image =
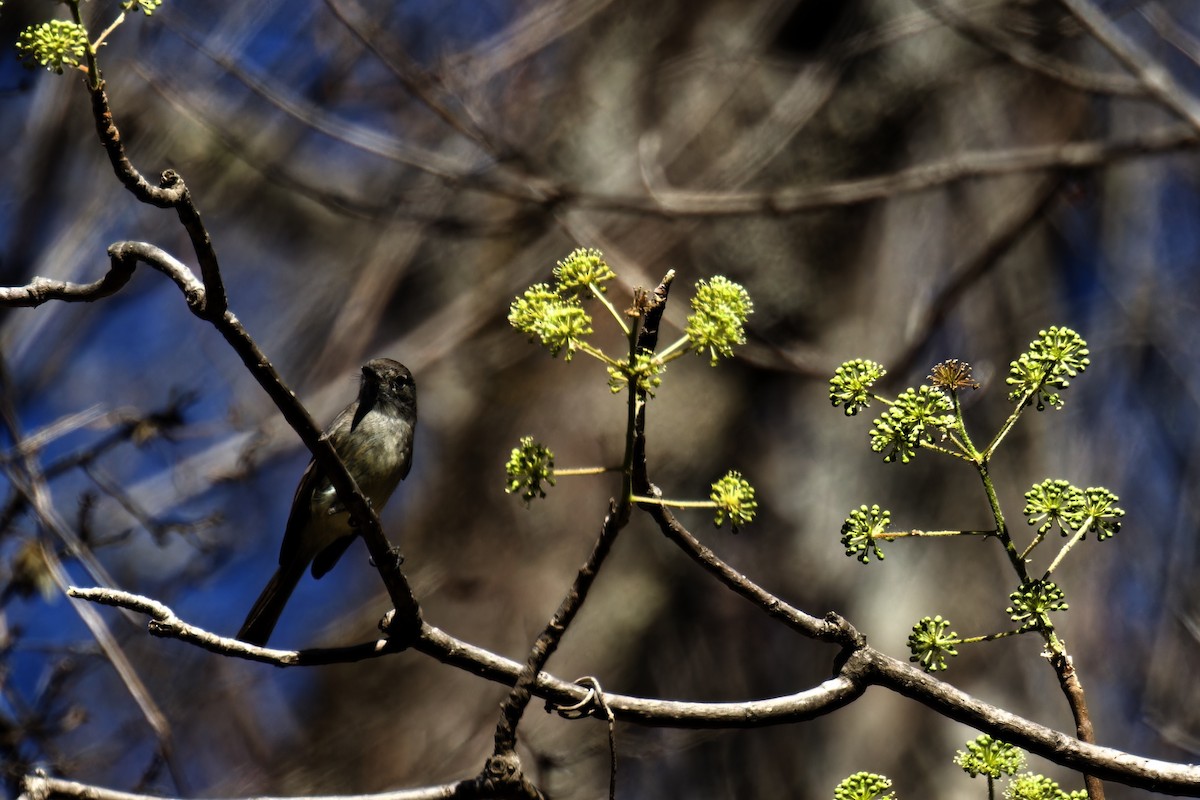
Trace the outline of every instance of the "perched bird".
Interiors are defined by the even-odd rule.
[[[380,358],[364,364],[358,397],[338,415],[324,433],[375,510],[380,512],[400,481],[408,475],[411,466],[413,439],[417,417],[416,388],[411,372],[396,360]],[[311,562],[313,577],[319,579],[334,566],[358,534],[330,482],[315,461],[310,461],[295,492],[279,557],[279,567],[248,614],[237,638],[257,646],[266,644],[288,600]]]

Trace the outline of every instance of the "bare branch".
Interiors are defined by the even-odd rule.
[[[97,80],[93,86],[89,79],[88,85],[96,129],[117,178],[141,201],[162,208],[174,208],[187,233],[200,266],[206,289],[204,314],[216,318],[227,310],[227,299],[215,251],[208,233],[191,198],[190,193],[181,176],[173,170],[166,170],[161,174],[158,188],[151,186],[126,156],[122,139],[110,110],[103,80]],[[92,69],[99,75],[93,60]]]
[[[15,307],[35,307],[52,300],[92,302],[114,294],[126,285],[132,276],[134,265],[114,261],[109,271],[101,278],[91,283],[83,284],[49,279],[35,276],[28,285],[17,287],[0,287],[0,305]]]
[[[972,178],[988,177],[1066,168],[1076,169],[1099,166],[1118,160],[1161,152],[1195,148],[1200,144],[1200,130],[1183,125],[1158,129],[1137,137],[1122,139],[1092,140],[962,154],[944,161],[915,166],[885,175],[809,187],[795,187],[765,192],[759,191],[716,192],[659,187],[653,189],[654,203],[648,204],[639,198],[578,195],[580,205],[616,211],[632,211],[674,217],[777,215],[799,213],[837,206],[850,206],[903,194],[921,191]]]
[[[490,155],[499,158],[505,155],[503,147],[499,146],[494,135],[473,113],[463,100],[453,95],[442,83],[440,77],[423,69],[396,45],[385,39],[382,29],[375,24],[375,19],[354,0],[326,0],[326,5],[335,16],[400,82],[407,90],[455,131],[482,147]]]
[[[1172,77],[1169,71],[1119,28],[1107,15],[1088,0],[1059,0],[1088,31],[1133,73],[1148,93],[1191,125],[1195,130],[1200,131],[1200,102],[1181,84]]]
[[[992,26],[978,23],[953,5],[942,0],[918,0],[918,5],[963,37],[1004,57],[1025,68],[1080,91],[1121,96],[1144,96],[1147,92],[1141,83],[1125,75],[1096,73],[1047,55],[1025,43],[1001,34]]]
[[[216,654],[241,658],[280,667],[325,665],[339,663],[351,663],[402,651],[404,647],[393,641],[385,639],[349,647],[308,649],[300,651],[281,650],[251,645],[234,638],[221,636],[182,621],[166,605],[147,597],[113,589],[70,587],[68,594],[73,597],[105,605],[133,610],[147,615],[152,619],[147,628],[152,635],[184,641]]]
[[[1195,64],[1200,66],[1200,39],[1193,35],[1158,2],[1152,2],[1139,9],[1140,13],[1151,25],[1157,34],[1173,46]]]
[[[359,529],[396,609],[394,635],[401,640],[416,635],[420,628],[419,608],[407,580],[401,571],[399,554],[394,551],[383,532],[376,513],[363,495],[328,440],[324,438],[312,417],[282,380],[266,355],[260,349],[238,319],[227,309],[218,317],[211,317],[211,306],[207,303],[205,287],[186,266],[159,248],[141,242],[120,242],[108,248],[114,271],[121,275],[129,275],[138,261],[144,262],[171,278],[182,290],[189,307],[196,315],[210,322],[223,336],[279,409],[286,420],[302,439],[329,478]],[[92,299],[87,291],[71,290],[54,297],[68,302]],[[27,287],[16,289],[14,296],[19,301],[29,294]]]
[[[22,800],[50,800],[54,798],[76,798],[80,800],[174,800],[157,795],[148,795],[112,790],[102,787],[35,774],[24,778]],[[310,796],[305,800],[437,800],[441,798],[469,798],[480,796],[464,790],[460,783],[438,786],[365,795]],[[272,800],[263,796],[257,800]]]
[[[804,721],[827,715],[860,697],[868,686],[879,685],[916,701],[944,715],[1026,749],[1060,765],[1139,788],[1178,795],[1200,797],[1200,766],[1173,763],[1135,756],[1117,750],[1086,743],[980,700],[908,664],[866,646],[855,649],[834,677],[811,689],[767,700],[710,703],[649,699],[605,692],[605,700],[617,719],[650,726],[725,729],[755,728]],[[328,650],[274,651],[219,637],[183,623],[163,604],[140,596],[108,590],[72,588],[72,596],[144,611],[155,619],[149,630],[156,635],[184,639],[216,652],[283,666],[358,660],[371,648],[377,656],[399,650],[379,642]],[[411,648],[445,663],[499,683],[514,685],[523,668],[520,664],[453,637],[426,623]],[[532,692],[560,706],[584,700],[586,688],[541,672]],[[712,567],[732,571],[730,567],[714,557]],[[222,640],[222,648],[207,646]]]

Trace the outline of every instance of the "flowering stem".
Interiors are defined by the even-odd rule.
[[[90,45],[93,52],[97,52],[104,43],[107,37],[113,33],[125,20],[125,13],[123,10],[112,23],[99,36],[95,42]]]
[[[577,468],[554,468],[554,477],[573,476],[583,476],[604,474],[608,472],[619,471],[620,468],[612,467],[581,467]]]
[[[85,50],[85,59],[87,63],[87,80],[89,89],[94,91],[100,88],[102,84],[100,73],[96,57],[95,47],[89,42]],[[74,23],[86,29],[82,22],[78,0],[67,0],[67,5]]]
[[[582,352],[597,359],[607,366],[613,367],[618,369],[624,367],[623,363],[612,358],[599,349],[584,341],[580,340],[577,344],[577,349]]]
[[[988,446],[983,454],[984,459],[989,460],[999,445],[1015,425],[1019,417],[1032,397],[1034,392],[1030,391],[1024,394],[1018,401],[1014,410],[1007,419]]]
[[[946,530],[930,531],[913,529],[909,531],[888,531],[872,534],[872,538],[887,541],[892,541],[902,538],[926,538],[956,536],[996,536],[996,530]]]
[[[922,439],[918,444],[922,447],[948,456],[975,463],[975,459],[968,454],[950,449],[929,441]]]
[[[637,387],[637,382],[631,380],[628,385],[627,420],[625,435],[626,445],[621,469],[622,475],[622,497],[626,498],[623,504],[627,509],[631,502],[628,498],[633,497],[633,471],[635,452],[637,448],[637,424],[638,416],[645,402],[644,394]],[[628,364],[631,369],[635,363],[638,349],[639,329],[643,322],[640,316],[628,330],[627,335],[629,343]],[[625,365],[615,365],[620,367]]]
[[[1027,559],[1034,549],[1045,539],[1045,532],[1039,532],[1026,548],[1020,555],[1020,556],[1023,561]]]
[[[959,395],[957,391],[952,390],[949,392],[953,405],[955,420],[955,429],[950,432],[952,438],[960,447],[965,455],[975,462],[980,463],[985,456],[981,455],[976,449],[966,428]],[[955,436],[956,431],[960,436]]]
[[[622,316],[615,308],[608,299],[605,293],[594,283],[589,283],[588,286],[593,294],[605,307],[620,327],[622,331],[626,336],[630,336],[630,328]]]
[[[1068,542],[1064,544],[1046,571],[1043,580],[1048,579],[1052,572],[1056,569],[1067,554],[1083,537],[1090,528],[1094,518],[1089,516]]]
[[[980,475],[996,525],[996,536],[1000,540],[1011,563],[1022,583],[1028,581],[1028,574],[1025,562],[1017,551],[1009,533],[994,485],[990,477],[986,461],[987,455],[985,452],[983,461],[977,464],[977,469]]]
[[[960,639],[959,644],[967,644],[991,641],[997,640],[1011,636],[1019,635],[1023,631],[1015,630],[1008,630],[995,633],[971,637],[967,637]]]
[[[686,335],[681,337],[666,348],[657,353],[658,358],[665,363],[686,354],[686,349],[681,349],[690,342]]]
[[[657,497],[633,495],[630,499],[632,503],[651,504],[665,507],[684,508],[715,508],[719,505],[712,501],[703,501],[697,500],[693,501],[673,500]]]

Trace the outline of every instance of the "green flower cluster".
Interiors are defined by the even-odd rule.
[[[604,260],[600,250],[579,248],[570,253],[565,260],[557,262],[553,272],[558,292],[564,294],[568,292],[585,293],[592,291],[602,293],[606,291],[605,283],[616,278],[615,274]]]
[[[580,248],[573,251],[553,269],[554,285],[537,282],[511,303],[508,321],[517,330],[528,335],[531,341],[539,341],[556,357],[565,350],[565,360],[569,361],[587,336],[593,332],[591,315],[583,308],[583,301],[590,294],[599,297],[605,292],[605,283],[614,279],[615,275],[598,250]]]
[[[570,361],[583,339],[593,332],[591,316],[585,311],[578,296],[569,289],[557,291],[544,282],[532,286],[511,304],[508,321],[517,330],[528,335],[531,341],[539,341],[556,357],[565,349],[565,360]]]
[[[874,383],[886,374],[886,370],[876,362],[864,359],[856,359],[844,363],[838,367],[830,381],[829,397],[833,406],[844,406],[846,416],[854,416],[860,410],[869,406],[872,398],[871,390]]]
[[[126,0],[121,3],[121,8],[126,11],[140,11],[148,17],[152,15],[155,10],[161,6],[163,0]]]
[[[851,511],[841,527],[841,542],[847,556],[856,558],[865,565],[869,563],[871,554],[874,553],[877,559],[882,561],[885,557],[879,546],[876,535],[886,530],[890,522],[890,512],[882,509],[877,505],[868,506],[864,504],[857,509]]]
[[[966,744],[966,750],[957,752],[954,762],[973,778],[982,775],[988,778],[988,798],[993,796],[993,781],[1004,776],[1013,776],[1003,795],[1008,800],[1086,800],[1088,794],[1083,790],[1068,792],[1062,790],[1056,782],[1042,775],[1030,773],[1016,774],[1025,765],[1025,754],[1015,746],[994,739],[987,735],[981,735]],[[893,783],[883,775],[859,772],[843,780],[835,790],[834,800],[895,800],[890,790]]]
[[[733,346],[745,343],[745,323],[753,308],[748,292],[740,285],[721,276],[698,282],[683,336],[657,352],[635,347],[639,336],[639,327],[628,320],[642,318],[652,306],[647,291],[635,290],[631,309],[621,314],[606,297],[606,285],[617,277],[598,249],[576,249],[554,267],[552,283],[536,283],[511,303],[507,319],[513,328],[545,346],[554,356],[564,352],[568,362],[579,351],[605,364],[610,390],[615,394],[634,389],[630,408],[654,395],[668,363],[692,350],[709,355],[714,366],[720,356],[732,356]],[[634,498],[638,501],[685,507],[716,507],[715,524],[720,527],[728,520],[733,531],[755,519],[757,504],[753,487],[738,472],[732,471],[711,486],[710,501],[670,502],[655,498]],[[526,503],[545,494],[543,483],[554,485],[553,457],[550,452],[527,437],[513,452],[507,466],[509,493],[520,492]],[[593,333],[593,319],[583,305],[586,299],[597,299],[624,333],[633,352],[614,358],[586,339]],[[592,474],[601,470],[561,469],[560,475]],[[675,273],[669,271],[663,284],[671,283]]]
[[[710,355],[710,363],[715,366],[720,356],[731,357],[734,345],[745,344],[744,326],[753,307],[749,294],[742,286],[722,276],[717,276],[708,281],[702,280],[698,282],[696,292],[691,301],[693,312],[687,319],[685,333],[691,347],[701,354],[707,351]]]
[[[1069,387],[1069,379],[1084,371],[1090,363],[1086,343],[1076,332],[1068,328],[1055,326],[1039,332],[1039,338],[1030,343],[1029,350],[1010,364],[1010,372],[1006,382],[1011,388],[1009,399],[1027,404],[1035,402],[1040,412],[1048,405],[1061,409],[1063,401],[1058,391]]]
[[[730,471],[718,481],[712,484],[710,498],[717,508],[714,524],[718,527],[722,526],[727,516],[730,523],[732,532],[736,533],[740,526],[752,522],[755,516],[757,507],[754,488],[738,471]]]
[[[120,4],[121,13],[93,44],[90,40],[87,28],[75,21],[56,19],[29,26],[19,34],[17,44],[18,56],[29,68],[40,66],[61,75],[65,69],[81,67],[84,57],[101,49],[106,37],[124,21],[126,12],[143,12],[148,18],[162,4],[162,0],[123,0]],[[74,19],[79,19],[79,0],[63,0],[72,10]]]
[[[883,775],[865,772],[858,772],[840,782],[834,791],[834,800],[895,800],[895,796],[890,790],[892,786],[892,781]]]
[[[934,617],[924,617],[914,626],[908,638],[908,646],[911,652],[910,661],[919,663],[928,673],[947,669],[946,656],[953,657],[958,655],[956,647],[962,640],[955,631],[947,631],[950,625],[949,621],[938,615]]]
[[[508,320],[515,329],[544,345],[555,356],[565,351],[565,360],[570,360],[576,351],[581,349],[605,363],[609,374],[609,387],[617,394],[632,384],[651,395],[659,385],[666,362],[680,356],[689,349],[709,354],[714,366],[720,356],[732,356],[734,346],[745,343],[745,323],[753,308],[749,295],[741,285],[720,276],[698,282],[683,337],[658,353],[638,353],[632,360],[612,358],[583,340],[593,333],[592,316],[583,308],[583,301],[591,297],[599,298],[629,336],[633,333],[605,297],[606,284],[616,277],[599,250],[579,248],[555,265],[553,285],[538,282],[511,303]]]
[[[1064,537],[1078,531],[1087,523],[1090,531],[1095,531],[1098,540],[1104,540],[1119,532],[1125,511],[1116,505],[1119,497],[1103,487],[1091,487],[1080,489],[1063,480],[1046,479],[1025,493],[1026,504],[1024,511],[1028,524],[1039,525],[1038,534],[1043,534],[1056,524]]]
[[[1026,582],[1009,596],[1012,605],[1005,609],[1012,620],[1018,624],[1021,631],[1029,630],[1040,624],[1050,625],[1049,613],[1068,609],[1064,594],[1058,586],[1052,581],[1038,579]]]
[[[635,354],[632,366],[625,364],[606,366],[609,377],[608,385],[613,394],[619,394],[627,388],[632,376],[637,387],[649,396],[654,398],[654,392],[662,383],[662,374],[665,370],[666,364],[654,353],[642,351]]]
[[[1025,766],[1025,757],[1023,751],[1012,745],[995,739],[985,734],[967,743],[965,751],[958,751],[954,762],[973,778],[982,775],[993,778],[999,778],[1003,775],[1014,775]]]
[[[19,57],[30,67],[39,65],[58,74],[63,74],[65,68],[73,68],[79,66],[89,47],[88,35],[84,27],[74,22],[63,20],[51,20],[27,28],[20,33],[17,44]]]
[[[520,492],[524,503],[528,506],[533,499],[546,497],[546,492],[541,484],[555,485],[553,453],[547,448],[534,440],[531,435],[521,438],[519,447],[513,449],[506,465],[506,472],[508,479],[506,490],[509,494]]]
[[[1086,800],[1087,794],[1085,790],[1078,790],[1069,793],[1061,789],[1056,782],[1042,775],[1027,773],[1013,779],[1006,790],[1004,796],[1008,800]]]
[[[944,431],[954,424],[953,405],[950,399],[941,391],[928,386],[922,386],[916,389],[906,389],[896,400],[889,409],[876,419],[870,433],[872,450],[884,454],[884,461],[889,463],[897,460],[906,463],[912,459],[922,441],[933,442],[936,432]]]

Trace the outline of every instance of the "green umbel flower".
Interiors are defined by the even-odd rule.
[[[692,313],[687,319],[685,331],[691,347],[701,354],[707,352],[714,366],[719,358],[732,356],[734,346],[745,343],[744,326],[753,307],[750,297],[742,286],[721,276],[717,276],[708,281],[702,280],[697,283],[697,290],[691,301]]]
[[[953,405],[950,399],[941,391],[928,386],[922,386],[916,389],[908,389],[876,420],[870,433],[872,450],[883,453],[885,462],[899,461],[906,463],[912,459],[921,441],[932,441],[954,423]]]
[[[1014,775],[1024,767],[1025,759],[1024,753],[1017,747],[995,739],[985,734],[966,744],[966,751],[958,751],[954,762],[973,778],[979,775],[984,775],[995,779],[1005,775]]]
[[[570,253],[564,260],[558,262],[553,272],[559,292],[564,294],[568,292],[588,292],[590,286],[601,292],[606,290],[604,284],[616,277],[599,250],[579,248]]]
[[[839,783],[834,792],[834,800],[895,800],[895,795],[890,791],[893,781],[882,775],[865,772],[859,772],[848,777]]]
[[[829,397],[833,406],[844,406],[846,416],[854,416],[860,410],[869,406],[872,398],[871,389],[874,383],[886,374],[886,370],[877,362],[863,359],[856,359],[844,363],[838,367],[830,381]]]
[[[1029,349],[1016,360],[1010,363],[1010,373],[1005,382],[1012,387],[1009,397],[1012,401],[1024,398],[1026,403],[1036,403],[1038,410],[1044,410],[1047,405],[1061,409],[1063,401],[1058,391],[1069,387],[1069,380],[1085,370],[1090,363],[1086,343],[1076,332],[1068,328],[1055,326],[1039,332],[1039,338],[1030,343]]]
[[[565,359],[569,361],[582,340],[593,332],[591,318],[576,297],[563,298],[543,282],[532,286],[511,304],[508,320],[515,329],[542,343],[555,357],[565,349]]]
[[[1050,624],[1049,613],[1068,609],[1064,594],[1054,582],[1038,579],[1027,582],[1010,595],[1011,606],[1006,609],[1011,619],[1019,625],[1020,630],[1028,630],[1036,627],[1039,623]]]
[[[39,65],[58,74],[62,74],[65,68],[79,66],[87,51],[89,44],[87,32],[81,25],[65,20],[51,20],[27,28],[19,34],[17,49],[20,57],[28,66]]]
[[[924,617],[914,626],[908,640],[908,645],[911,653],[910,661],[919,663],[928,673],[947,669],[946,656],[953,657],[958,655],[955,645],[962,642],[956,631],[948,631],[951,622],[938,615],[934,617]]]
[[[127,0],[121,3],[122,9],[126,11],[140,11],[148,17],[152,15],[155,10],[161,6],[163,0]]]
[[[738,471],[730,471],[718,481],[712,484],[710,498],[718,507],[713,523],[719,528],[728,516],[732,531],[736,533],[741,525],[748,524],[754,519],[757,507],[754,488]]]
[[[513,449],[506,465],[507,482],[506,490],[509,494],[520,492],[523,502],[528,506],[533,499],[544,498],[546,494],[542,484],[555,485],[553,452],[533,439],[532,435],[521,438],[519,447]]]
[[[890,512],[875,505],[869,507],[864,504],[851,512],[841,526],[841,542],[847,556],[856,558],[863,564],[869,563],[872,552],[881,562],[885,557],[879,546],[876,535],[886,530],[890,522]]]
[[[1026,773],[1015,777],[1006,790],[1004,796],[1007,800],[1086,800],[1087,796],[1086,791],[1064,792],[1056,782],[1042,775]]]

